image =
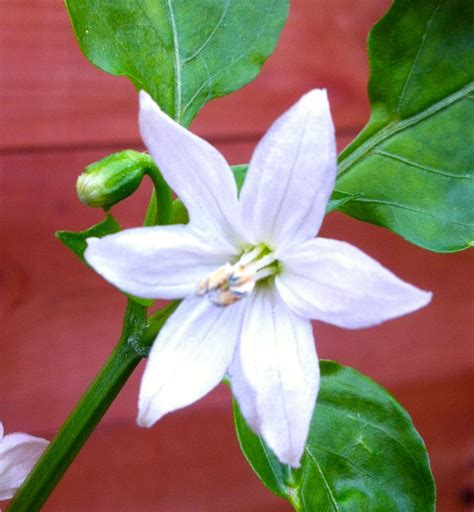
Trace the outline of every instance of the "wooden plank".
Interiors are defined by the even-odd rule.
[[[291,508],[285,501],[271,494],[257,479],[241,454],[235,437],[229,403],[230,399],[227,395],[227,406],[201,411],[182,411],[168,417],[154,429],[140,429],[130,424],[118,425],[97,431],[44,509],[44,512],[84,511],[95,512],[224,512],[291,512]]]
[[[16,404],[23,402],[26,409],[37,408],[33,429],[49,429],[58,424],[74,402],[78,391],[84,387],[108,353],[118,335],[123,299],[116,291],[68,253],[52,235],[57,228],[81,229],[99,220],[101,214],[80,204],[74,194],[75,175],[81,167],[108,152],[82,151],[69,153],[1,156],[1,247],[2,291],[0,302],[3,330],[2,363],[7,367],[0,375],[0,389],[9,389],[9,399],[2,409],[13,417],[25,417]],[[324,223],[322,235],[352,242],[379,260],[405,279],[434,292],[433,304],[422,311],[372,329],[351,331],[317,323],[315,329],[320,356],[352,365],[385,384],[457,374],[469,367],[471,305],[468,300],[472,291],[466,290],[461,296],[469,259],[469,253],[446,255],[429,253],[408,244],[388,231],[334,213]],[[117,210],[124,226],[139,225],[148,192],[144,189],[132,200]],[[31,392],[31,381],[38,383],[37,393],[43,398],[55,393],[57,406],[39,415],[41,404]],[[223,147],[232,161],[247,160],[251,145]],[[49,350],[56,354],[52,361],[48,354]]]
[[[111,148],[93,150],[44,152],[0,155],[0,306],[2,326],[0,384],[1,416],[8,431],[24,430],[51,437],[109,353],[119,333],[123,303],[121,296],[62,247],[52,236],[57,228],[80,229],[100,220],[100,212],[82,206],[75,197],[74,181],[83,166],[111,152]],[[319,323],[314,326],[319,355],[356,367],[390,389],[408,409],[426,440],[440,485],[440,512],[457,511],[460,491],[467,473],[470,396],[466,384],[472,360],[471,303],[472,291],[464,286],[470,257],[467,253],[444,255],[428,253],[407,243],[386,230],[332,213],[323,226],[322,235],[352,242],[412,283],[434,292],[433,304],[424,310],[372,329],[349,332]],[[141,367],[129,382],[103,422],[101,428],[72,471],[47,510],[130,510],[132,500],[138,500],[139,510],[229,510],[282,511],[287,509],[260,488],[236,450],[227,416],[225,433],[221,432],[222,411],[230,411],[227,391],[222,387],[198,404],[149,431],[139,431],[133,426]],[[116,210],[125,225],[138,225],[149,193],[145,186],[134,198]],[[246,161],[255,142],[219,145],[232,163]],[[201,486],[203,460],[211,480],[220,476],[226,482],[216,498],[209,487]],[[211,432],[226,437],[221,449],[205,457],[209,447],[202,439]],[[223,473],[222,453],[232,453]],[[226,493],[230,499],[228,509],[222,504]],[[192,486],[194,477],[200,483]]]
[[[228,389],[223,391],[223,403],[217,407],[200,408],[192,407],[166,417],[152,429],[137,429],[132,418],[110,425],[108,421],[96,431],[45,507],[45,512],[81,511],[98,512],[110,512],[136,510],[143,512],[161,511],[166,512],[238,512],[245,510],[252,512],[290,512],[291,507],[265,489],[246,463],[239,449],[233,430]],[[466,414],[470,399],[469,390],[465,385],[468,375],[460,375],[455,379],[428,381],[393,389],[396,395],[410,410],[429,450],[438,488],[437,512],[468,512],[461,499],[469,471],[468,446],[469,434],[473,418]]]
[[[0,311],[2,326],[0,370],[0,414],[8,431],[24,430],[50,437],[66,416],[111,349],[119,331],[123,301],[119,295],[66,251],[51,235],[58,228],[80,229],[100,219],[98,212],[83,207],[74,197],[74,181],[81,168],[116,148],[138,144],[135,92],[125,79],[111,77],[90,66],[77,49],[63,6],[55,0],[20,1],[6,0],[0,4],[0,69],[0,202]],[[387,231],[336,214],[329,217],[323,228],[324,236],[348,240],[383,262],[400,276],[435,293],[433,304],[424,311],[370,330],[345,331],[321,324],[314,325],[319,355],[354,366],[388,387],[409,411],[428,446],[438,484],[438,512],[462,512],[461,497],[469,486],[470,426],[472,422],[472,400],[466,383],[472,375],[470,290],[465,287],[469,254],[433,255],[413,247]],[[232,432],[228,392],[222,387],[195,406],[170,416],[149,432],[133,426],[141,367],[125,388],[47,507],[46,511],[81,510],[104,512],[111,510],[217,511],[282,512],[290,509],[261,486],[241,457]],[[364,124],[368,111],[365,90],[367,74],[365,36],[370,26],[388,8],[389,0],[355,2],[348,0],[300,0],[294,4],[277,51],[254,84],[205,108],[195,127],[202,134],[221,140],[221,148],[234,164],[248,160],[256,133],[261,133],[273,119],[310,87],[328,87],[339,134]],[[117,211],[129,226],[139,224],[148,193],[146,187]],[[64,147],[64,151],[17,152],[22,148],[49,147]],[[100,145],[105,147],[71,151],[72,147]]]
[[[472,510],[472,504],[465,499],[472,491],[474,482],[472,464],[474,447],[472,443],[472,426],[474,419],[472,392],[472,363],[471,367],[447,378],[433,380],[420,378],[416,384],[399,382],[391,390],[395,396],[409,411],[415,425],[426,443],[437,486],[437,512],[467,512]],[[457,357],[464,357],[472,362],[472,349]],[[413,356],[417,357],[414,350]]]
[[[0,148],[72,145],[137,141],[136,110],[136,96],[133,88],[125,78],[112,77],[91,66],[81,54],[74,39],[65,8],[56,0],[17,1],[5,0],[0,3],[1,32],[0,37]],[[368,29],[386,10],[391,0],[373,0],[369,2],[354,2],[350,0],[300,0],[292,3],[290,18],[283,32],[278,48],[256,81],[237,93],[209,104],[195,124],[201,134],[227,136],[231,134],[245,135],[260,133],[301,94],[313,87],[328,87],[337,125],[341,129],[360,127],[365,123],[368,113],[366,94],[367,68],[365,42]]]

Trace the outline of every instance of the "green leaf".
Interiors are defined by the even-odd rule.
[[[351,194],[339,191],[340,190],[333,190],[331,197],[327,204],[326,209],[326,213],[329,213],[337,209],[341,209],[343,205],[355,199],[359,198],[362,194]]]
[[[369,94],[372,107],[371,119],[362,132],[341,155],[337,190],[362,196],[341,206],[341,210],[356,218],[387,227],[415,244],[434,251],[443,252],[462,250],[474,243],[474,122],[474,39],[472,29],[474,25],[474,3],[470,0],[396,0],[387,14],[373,29],[369,38],[370,75]]]
[[[166,112],[180,123],[188,125],[200,109],[211,99],[225,95],[241,87],[256,77],[265,61],[273,51],[288,14],[288,0],[113,0],[66,0],[66,5],[81,49],[87,58],[100,69],[115,75],[126,75],[137,88],[147,90]]]
[[[87,247],[87,238],[92,237],[96,237],[100,238],[117,232],[121,229],[117,221],[111,214],[107,214],[104,220],[97,224],[83,231],[76,232],[68,231],[58,231],[54,234],[59,240],[82,260],[86,264],[87,264],[84,258],[84,253]],[[140,298],[126,293],[125,295],[141,305],[147,307],[153,304],[154,300]]]
[[[67,247],[71,250],[84,262],[84,253],[87,247],[86,239],[90,237],[95,237],[100,238],[113,233],[120,231],[120,226],[116,220],[112,215],[107,214],[104,220],[97,224],[83,231],[76,232],[68,231],[57,231],[55,234],[58,239]]]
[[[240,445],[248,461],[263,483],[274,493],[289,500],[295,510],[303,512],[325,511],[344,512],[364,511],[371,512],[432,512],[435,505],[435,489],[424,444],[414,427],[407,413],[387,391],[355,370],[330,361],[321,361],[321,387],[301,467],[296,469],[281,464],[264,442],[252,432],[246,424],[235,402],[234,419]]]

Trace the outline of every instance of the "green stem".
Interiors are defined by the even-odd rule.
[[[8,512],[34,512],[39,511],[116,397],[142,358],[146,356],[161,327],[177,306],[176,302],[157,312],[147,320],[146,315],[146,307],[129,298],[121,336],[117,345],[102,368],[33,469],[7,508]],[[152,179],[154,186],[153,195],[146,214],[145,225],[170,224],[172,209],[172,193],[149,154],[143,153],[138,155],[142,165],[146,168],[145,173]]]
[[[146,168],[145,173],[149,176],[153,183],[154,187],[153,195],[150,201],[144,224],[147,226],[159,224],[160,225],[166,225],[171,223],[172,203],[173,199],[171,190],[158,169],[150,155],[146,153],[142,153],[141,157],[144,165]]]
[[[167,319],[172,315],[182,301],[176,300],[169,303],[168,305],[149,316],[147,320],[147,327],[141,339],[141,345],[144,350],[146,350],[146,357],[148,357],[148,352],[155,340],[159,332]]]
[[[290,465],[285,466],[286,476],[285,481],[287,486],[288,492],[288,499],[293,508],[297,512],[303,510],[303,506],[298,488],[299,488],[298,482],[295,476],[295,472]]]
[[[8,507],[8,512],[34,512],[40,510],[52,491],[87,440],[143,356],[148,350],[165,321],[177,306],[173,304],[154,314],[148,324],[146,317],[146,308],[129,299],[120,340],[103,367],[74,409]]]

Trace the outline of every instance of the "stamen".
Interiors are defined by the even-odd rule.
[[[275,267],[268,267],[258,271],[255,275],[255,281],[257,281],[273,275],[278,271]]]
[[[261,269],[265,267],[275,261],[274,255],[271,253],[257,260],[248,266],[248,270],[251,271],[256,272]]]
[[[219,306],[227,306],[236,302],[252,292],[257,281],[272,275],[277,271],[275,267],[268,267],[275,261],[272,253],[267,254],[259,259],[259,257],[266,249],[264,245],[260,245],[246,253],[245,252],[236,263],[232,264],[228,262],[199,283],[196,292],[200,296],[205,296],[215,304]]]
[[[204,295],[207,293],[220,288],[226,283],[228,279],[232,274],[232,266],[230,263],[226,263],[226,264],[219,268],[214,273],[210,274],[207,278],[203,280],[198,283],[197,292],[195,292],[199,295]]]
[[[256,259],[265,249],[265,247],[261,245],[255,247],[252,251],[243,254],[237,263],[242,265],[246,265]]]

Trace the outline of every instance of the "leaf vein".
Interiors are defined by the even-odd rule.
[[[140,1],[141,0],[134,0],[134,1],[136,5],[142,12],[149,25],[155,33],[163,46],[166,46],[165,42],[163,38],[155,24],[154,24],[152,19]]]
[[[420,45],[413,62],[401,93],[399,99],[396,110],[396,114],[400,115],[401,106],[404,99],[410,82],[414,72],[415,67],[422,52],[429,32],[431,28],[433,21],[441,5],[442,1],[443,0],[439,0],[437,5],[433,12],[433,13],[428,22],[424,31]]]
[[[381,143],[407,128],[415,125],[421,122],[425,119],[447,108],[458,101],[465,98],[469,94],[474,91],[474,83],[470,82],[469,84],[415,115],[402,121],[392,122],[383,128],[340,162],[338,174],[338,179],[342,177],[345,173],[349,171],[356,162],[365,158],[370,151]]]
[[[384,433],[387,437],[397,444],[402,447],[404,451],[408,454],[410,458],[414,463],[416,468],[419,468],[419,464],[416,458],[410,450],[400,441],[393,436],[389,431],[374,423],[364,420],[360,417],[349,414],[343,413],[337,408],[327,403],[319,403],[317,407],[323,407],[331,409],[337,414],[342,415],[347,419],[348,418],[356,422],[359,422],[367,427],[369,427]]]
[[[345,461],[355,468],[358,471],[372,481],[379,487],[385,490],[389,489],[379,481],[375,476],[359,466],[355,463],[349,458],[337,452],[328,449],[322,445],[315,443],[312,445],[315,446],[329,454],[341,459]]]
[[[328,497],[334,511],[339,512],[340,510],[332,490],[319,464],[315,458],[309,450],[305,447],[305,452],[313,463],[318,471],[322,481]]]
[[[233,59],[230,64],[210,76],[208,74],[208,80],[201,85],[193,96],[195,99],[199,93],[204,87],[209,86],[216,78],[224,73],[233,67],[237,63],[254,50],[254,47],[250,47]],[[262,21],[261,27],[259,31],[255,36],[255,42],[258,42],[260,35],[264,32],[265,28],[265,23]],[[189,101],[183,110],[183,117],[191,105],[193,101]],[[226,94],[225,92],[221,92],[218,96],[222,96]]]
[[[410,166],[427,172],[444,176],[456,179],[464,179],[471,180],[474,178],[468,174],[458,174],[452,173],[438,169],[416,162],[412,161],[408,159],[393,153],[382,150],[374,150],[373,153],[384,157],[398,161]]]
[[[200,59],[206,71],[207,75],[207,80],[201,84],[201,85],[196,91],[192,97],[187,103],[184,107],[183,112],[184,113],[186,113],[189,108],[193,103],[203,89],[207,86],[208,86],[208,91],[207,98],[209,98],[211,89],[210,87],[211,81],[211,76],[206,62],[202,56],[203,55],[199,55]]]
[[[431,214],[425,211],[414,208],[409,206],[394,202],[381,199],[369,198],[363,197],[353,199],[354,202],[360,202],[382,204],[391,207],[403,209],[410,211],[436,219],[444,222],[451,223],[463,226],[472,227],[474,224],[454,220],[445,218],[438,215]]]
[[[183,65],[187,63],[198,57],[207,46],[213,38],[215,34],[222,24],[226,16],[232,1],[233,0],[228,0],[226,5],[220,18],[211,33],[205,41],[193,54],[189,56],[184,58]]]

